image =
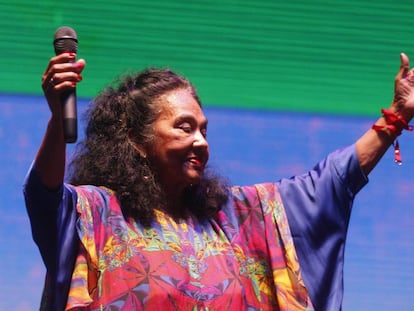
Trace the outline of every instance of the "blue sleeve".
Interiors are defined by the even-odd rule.
[[[33,238],[38,247],[47,270],[47,275],[42,303],[42,310],[63,310],[66,304],[68,291],[76,257],[78,245],[78,240],[75,229],[77,216],[76,209],[76,192],[64,185],[54,191],[48,190],[41,182],[35,169],[32,167],[27,176],[24,185],[23,191],[27,210],[30,220]]]
[[[305,283],[309,291],[310,296],[316,310],[340,310],[343,296],[343,271],[345,242],[353,200],[358,191],[369,181],[361,169],[356,155],[355,144],[344,149],[335,151],[306,174],[288,179],[281,180],[278,185],[287,216]]]
[[[23,191],[27,210],[31,226],[33,239],[37,245],[44,263],[47,269],[53,270],[55,263],[57,239],[57,218],[58,210],[63,194],[63,186],[55,191],[49,191],[43,187],[35,171],[32,166],[25,180]]]

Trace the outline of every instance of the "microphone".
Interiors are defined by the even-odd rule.
[[[76,88],[69,90],[62,93],[61,98],[63,105],[63,125],[65,141],[67,143],[72,143],[76,142],[77,138],[77,105]],[[57,29],[55,33],[53,42],[56,56],[65,52],[69,52],[76,53],[78,46],[77,34],[73,29],[69,27],[64,26]]]

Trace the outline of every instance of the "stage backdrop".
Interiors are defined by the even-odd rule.
[[[150,66],[168,66],[190,78],[197,86],[204,101],[211,106],[241,107],[358,114],[373,114],[379,105],[390,101],[390,87],[399,62],[399,52],[414,53],[412,13],[414,6],[412,0],[350,0],[346,1],[326,0],[305,1],[301,0],[205,0],[201,1],[169,0],[146,1],[116,0],[85,1],[25,0],[6,1],[0,0],[0,40],[2,48],[0,63],[3,78],[0,84],[0,91],[39,94],[39,72],[43,71],[48,58],[54,54],[52,42],[55,30],[61,26],[71,26],[76,30],[79,40],[79,57],[85,58],[88,64],[83,76],[89,81],[79,91],[80,96],[91,97],[106,84],[123,72]]]
[[[0,180],[2,205],[0,211],[0,310],[38,310],[45,270],[37,249],[32,240],[21,190],[25,174],[37,150],[49,116],[48,108],[41,96],[40,78],[49,57],[53,56],[52,40],[55,29],[63,25],[71,26],[77,31],[79,39],[79,56],[87,60],[83,83],[78,86],[80,115],[90,99],[111,80],[123,72],[154,66],[169,67],[189,77],[197,87],[209,118],[209,140],[211,147],[211,164],[234,183],[242,185],[274,180],[305,172],[332,150],[352,143],[375,121],[381,107],[387,107],[392,100],[393,80],[399,66],[399,53],[403,51],[414,57],[413,40],[414,24],[410,22],[414,6],[413,1],[340,1],[328,0],[306,1],[228,1],[104,1],[24,1],[0,2],[0,37],[2,48],[0,84]],[[404,164],[396,167],[390,150],[370,177],[370,182],[360,193],[355,202],[346,250],[344,310],[412,310],[414,270],[414,192],[414,134],[404,133],[400,140]]]

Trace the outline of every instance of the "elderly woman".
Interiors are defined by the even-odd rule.
[[[368,174],[402,130],[409,129],[408,123],[414,115],[414,88],[407,56],[401,53],[401,66],[395,80],[395,93],[392,105],[375,124],[353,145],[334,152],[304,175],[275,182],[242,187],[228,186],[225,180],[210,173],[206,168],[209,156],[207,137],[207,121],[194,87],[184,78],[168,70],[150,69],[135,75],[130,75],[104,90],[91,104],[85,140],[80,143],[70,169],[69,183],[65,183],[65,143],[63,130],[61,93],[75,87],[82,79],[81,73],[85,65],[85,60],[75,60],[75,53],[64,53],[51,59],[42,79],[42,86],[52,114],[41,146],[27,177],[24,192],[34,238],[39,248],[47,270],[42,306],[44,310],[319,310],[339,310],[342,302],[342,275],[345,237],[354,195],[366,184]]]

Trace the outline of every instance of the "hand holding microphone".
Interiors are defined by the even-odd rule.
[[[66,143],[72,143],[77,141],[77,122],[76,83],[82,81],[81,73],[85,65],[85,61],[81,59],[77,61],[75,60],[77,49],[77,36],[74,30],[69,27],[61,27],[56,30],[53,42],[56,56],[51,59],[47,68],[43,75],[42,80],[43,89],[53,114],[54,111],[62,113],[64,138]]]

